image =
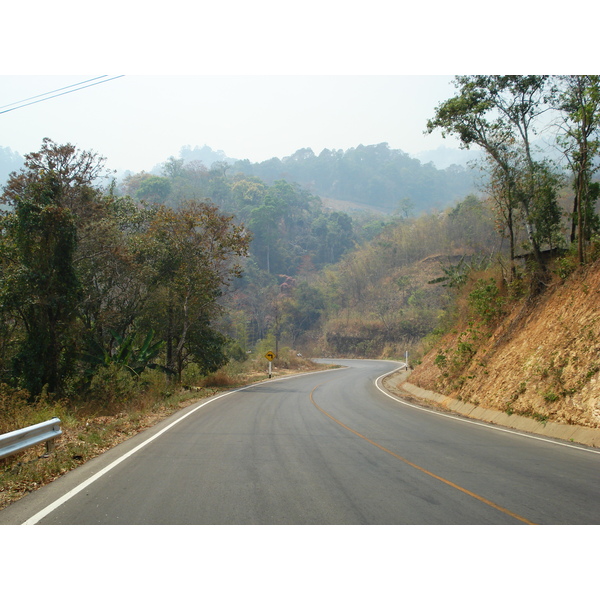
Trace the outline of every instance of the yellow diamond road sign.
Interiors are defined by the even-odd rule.
[[[270,351],[265,354],[265,359],[266,357],[269,361],[273,361],[274,357],[275,359],[275,354],[271,351]]]

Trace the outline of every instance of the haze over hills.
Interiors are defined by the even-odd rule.
[[[423,164],[431,162],[438,169],[442,170],[454,165],[467,167],[469,162],[477,158],[481,153],[476,150],[462,150],[441,145],[437,149],[420,152],[415,154],[409,152],[408,155],[419,160]],[[233,164],[244,159],[230,157],[222,150],[213,150],[210,146],[206,145],[193,147],[186,145],[181,148],[179,157],[183,159],[186,163],[195,160],[200,160],[203,164],[209,168],[216,162],[225,162],[229,164]],[[152,167],[151,172],[159,174],[162,167],[162,162]]]
[[[259,178],[268,183],[281,179],[298,183],[317,196],[353,203],[363,210],[375,210],[390,214],[409,209],[416,214],[432,209],[446,208],[475,190],[474,172],[462,166],[452,165],[444,170],[437,169],[432,162],[424,164],[401,150],[391,149],[387,143],[366,146],[362,145],[346,150],[323,150],[318,156],[309,148],[300,149],[292,155],[281,159],[273,158],[258,164],[247,161],[238,161],[231,166],[232,171]]]
[[[309,148],[298,149],[294,154],[281,158],[274,157],[259,163],[252,163],[248,160],[229,157],[223,150],[214,150],[208,146],[182,146],[178,159],[186,165],[196,162],[209,169],[218,163],[226,165],[228,175],[242,174],[256,177],[270,184],[279,179],[297,183],[312,193],[324,199],[339,210],[348,211],[365,210],[391,214],[400,210],[418,213],[432,209],[443,209],[476,190],[475,172],[466,164],[477,154],[443,147],[421,154],[419,159],[401,150],[391,149],[387,143],[366,146],[362,145],[345,150],[325,149],[317,155]],[[21,169],[23,157],[7,148],[0,148],[0,180],[5,182],[10,172]],[[153,166],[148,172],[157,176],[163,175],[164,162]],[[117,172],[117,179],[122,180],[133,173],[129,171]]]
[[[4,147],[0,146],[0,185],[4,185],[8,179],[10,172],[17,171],[24,165],[24,160],[22,156],[15,152],[9,147]]]

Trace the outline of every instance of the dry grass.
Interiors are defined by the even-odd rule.
[[[561,423],[600,428],[600,342],[600,316],[598,300],[600,288],[600,262],[576,269],[566,278],[559,272],[547,285],[544,293],[532,298],[508,299],[503,317],[486,328],[468,328],[458,320],[455,329],[437,342],[411,376],[410,381],[416,385],[500,411]],[[461,342],[471,342],[477,332],[478,337],[473,346],[474,353],[459,365],[455,362]],[[446,354],[448,366],[439,361],[440,353]]]

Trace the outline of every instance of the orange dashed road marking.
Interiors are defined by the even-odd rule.
[[[314,399],[313,393],[322,384],[318,384],[310,393],[310,399],[313,405],[320,411],[337,424],[360,438],[397,459],[427,475],[467,495],[489,506],[526,524],[535,525],[535,523],[489,500],[421,467],[379,444],[341,422],[326,411],[317,404]]]

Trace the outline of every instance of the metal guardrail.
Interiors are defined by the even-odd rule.
[[[49,452],[54,449],[54,442],[55,438],[61,435],[62,431],[60,426],[61,422],[59,418],[54,418],[47,421],[18,430],[0,435],[0,459],[12,455],[41,443],[46,443],[46,450]]]

